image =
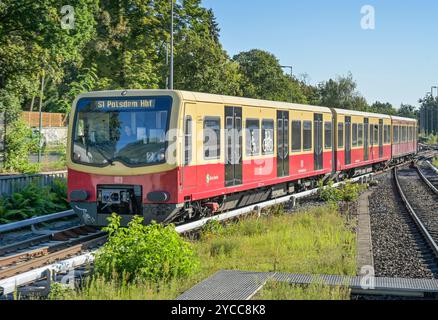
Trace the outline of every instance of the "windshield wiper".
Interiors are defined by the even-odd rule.
[[[114,165],[114,161],[109,157],[103,153],[102,149],[97,144],[96,143],[93,147],[97,150],[108,163],[113,166]]]

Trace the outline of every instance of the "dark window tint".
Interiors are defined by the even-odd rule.
[[[342,123],[338,123],[338,148],[343,148],[344,146],[344,124]]]
[[[303,124],[303,150],[307,151],[312,149],[312,122],[310,121],[304,121]]]
[[[247,119],[246,122],[246,155],[249,156],[258,156],[260,153],[260,121],[257,119]]]
[[[373,134],[374,138],[373,142],[374,140],[374,145],[378,145],[379,143],[378,138],[379,140],[379,125],[374,125],[374,130]]]
[[[186,116],[185,121],[184,131],[185,141],[184,149],[185,151],[184,161],[184,165],[188,165],[191,163],[192,159],[192,117],[190,116]]]
[[[329,149],[332,148],[332,122],[326,122],[324,123],[325,139],[325,148]]]
[[[292,151],[295,152],[300,152],[301,150],[301,121],[292,121]]]
[[[355,122],[352,126],[352,144],[353,146],[357,146],[358,144],[358,126]]]
[[[358,146],[363,146],[363,124],[358,124]]]
[[[262,154],[265,155],[269,155],[274,153],[274,121],[265,119],[262,122]]]
[[[209,160],[216,159],[220,158],[220,117],[206,117],[204,120],[203,130],[204,144],[204,159]]]

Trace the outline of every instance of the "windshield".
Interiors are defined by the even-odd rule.
[[[158,97],[114,98],[92,98],[82,99],[78,102],[75,118],[72,158],[74,162],[98,166],[112,165],[116,160],[130,166],[152,165],[165,162],[166,140],[172,103],[172,97],[163,96]]]

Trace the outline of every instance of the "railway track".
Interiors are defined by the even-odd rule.
[[[106,233],[94,228],[86,226],[79,226],[42,236],[37,240],[33,239],[17,244],[13,244],[6,247],[0,248],[1,255],[0,258],[0,280],[41,267],[48,264],[79,254],[84,251],[92,249],[102,244],[106,241]]]
[[[438,194],[431,188],[434,188],[431,182],[427,179],[427,175],[423,173],[421,168],[425,160],[421,160],[415,165],[401,169],[393,168],[393,174],[396,188],[411,218],[413,227],[411,230],[416,230],[415,237],[417,241],[417,249],[421,254],[422,258],[436,279],[438,277],[438,216],[436,214],[438,199]]]

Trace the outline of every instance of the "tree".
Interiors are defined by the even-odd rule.
[[[335,80],[331,79],[318,85],[318,89],[320,98],[319,104],[323,106],[334,108],[339,108],[343,109],[365,111],[368,109],[368,105],[365,99],[356,91],[357,85],[353,78],[352,74],[350,72],[347,76],[343,76],[339,77]]]
[[[192,31],[188,31],[186,36],[179,42],[176,48],[177,53],[175,57],[175,88],[186,90],[240,96],[242,93],[240,87],[241,75],[239,72],[238,64],[230,60],[228,56],[219,44],[209,35],[200,35]]]
[[[244,96],[252,98],[279,101],[299,102],[306,103],[306,98],[301,89],[299,82],[295,79],[285,75],[278,60],[272,53],[260,50],[254,49],[250,51],[240,53],[232,58],[239,64],[239,69],[243,76],[242,83],[242,90]]]
[[[370,106],[370,111],[373,112],[383,114],[391,115],[395,115],[397,114],[397,110],[389,103],[383,103],[376,101],[375,103]]]
[[[410,118],[414,118],[414,119],[418,118],[418,111],[414,106],[407,104],[401,104],[401,105],[397,113],[398,116]]]

